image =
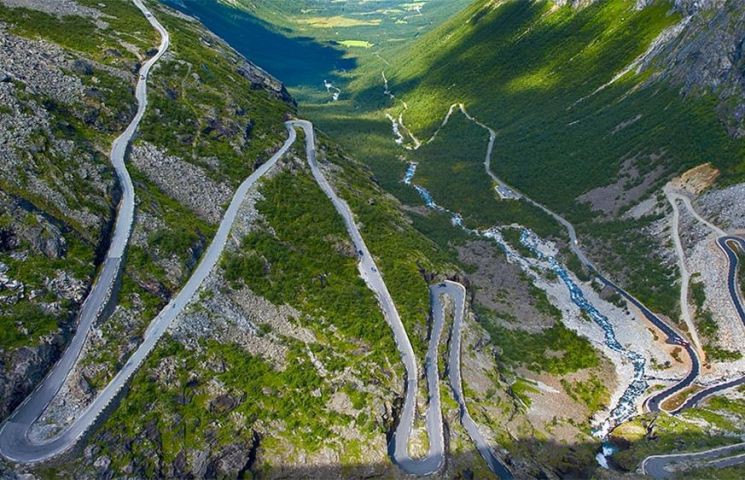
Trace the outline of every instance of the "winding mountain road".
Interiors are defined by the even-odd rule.
[[[394,462],[406,473],[416,475],[428,475],[436,473],[445,465],[445,445],[438,382],[438,347],[444,323],[444,308],[440,299],[441,294],[451,295],[456,305],[452,330],[451,345],[448,367],[452,388],[461,410],[461,421],[492,470],[503,479],[512,479],[511,474],[490,447],[467,411],[461,385],[460,366],[460,337],[465,309],[465,287],[455,282],[447,281],[431,288],[431,296],[433,320],[425,363],[429,394],[426,423],[430,446],[429,450],[423,458],[415,459],[410,456],[408,448],[413,427],[418,387],[418,374],[416,358],[404,326],[381,274],[354,220],[354,215],[346,201],[339,197],[324,175],[317,162],[315,146],[315,133],[311,123],[304,120],[296,120],[287,123],[304,131],[307,160],[313,176],[319,186],[330,200],[344,221],[346,229],[359,255],[358,269],[367,286],[375,293],[379,304],[392,331],[407,372],[405,399],[400,418],[389,447]]]
[[[9,460],[20,463],[37,463],[46,461],[71,449],[91,427],[142,364],[173,321],[193,299],[203,282],[217,263],[223,250],[240,206],[249,190],[293,145],[297,136],[294,128],[301,128],[305,135],[307,160],[314,178],[342,217],[356,249],[361,252],[358,266],[361,276],[376,295],[385,317],[392,329],[407,372],[406,397],[400,420],[391,445],[394,461],[407,473],[422,475],[434,473],[444,466],[444,448],[443,427],[437,382],[437,343],[442,327],[440,323],[431,343],[428,359],[429,378],[435,380],[434,389],[430,380],[431,392],[427,420],[431,449],[425,458],[415,460],[408,455],[408,444],[413,424],[418,375],[415,354],[386,285],[355,223],[353,214],[347,203],[338,197],[316,162],[315,137],[312,123],[302,120],[286,122],[288,137],[281,149],[249,176],[236,191],[215,235],[199,264],[183,288],[156,317],[147,328],[142,342],[123,367],[108,384],[73,422],[52,439],[38,443],[31,440],[28,434],[30,428],[51,401],[74,364],[74,359],[69,363],[55,365],[60,379],[55,389],[40,389],[27,399],[5,423],[0,431],[0,453]]]
[[[660,479],[676,477],[677,473],[673,469],[676,464],[683,464],[687,465],[696,464],[702,467],[725,468],[745,463],[745,452],[732,456],[723,456],[735,451],[745,450],[745,442],[698,452],[661,455],[655,455],[645,458],[641,466],[643,473]],[[728,235],[722,230],[701,217],[694,209],[689,198],[679,194],[674,194],[676,200],[681,200],[696,219],[710,228],[718,237],[716,242],[728,259],[728,268],[727,283],[730,296],[740,320],[745,328],[745,311],[737,275],[739,264],[739,259],[733,245],[737,245],[745,253],[745,239],[735,236]],[[745,385],[745,375],[737,378],[707,387],[686,399],[672,414],[696,406],[705,399],[719,392],[741,385]]]
[[[116,270],[104,270],[84,305],[88,316],[81,315],[81,322],[73,341],[50,373],[35,391],[13,412],[0,429],[0,452],[6,459],[20,463],[39,463],[50,459],[71,449],[92,426],[145,360],[172,322],[186,307],[216,264],[224,248],[240,206],[250,188],[289,150],[297,137],[292,123],[288,121],[286,125],[289,136],[283,145],[271,158],[252,173],[237,189],[212,241],[187,283],[151,323],[146,331],[142,342],[123,367],[108,384],[72,423],[51,439],[41,442],[33,442],[28,435],[31,426],[51,402],[74,365],[87,335],[87,331],[96,316],[92,305],[98,301],[99,309],[108,301],[97,287],[107,281],[111,286],[116,276]],[[122,177],[124,193],[115,233],[107,261],[119,262],[126,246],[134,212],[134,190],[124,164],[124,155],[147,104],[145,84],[149,70],[160,57],[168,46],[168,34],[140,0],[133,0],[150,22],[161,32],[162,38],[159,52],[142,67],[137,87],[138,113],[126,131],[114,143],[112,150],[112,161]]]
[[[739,237],[726,235],[721,230],[717,229],[724,234],[717,239],[718,245],[728,259],[728,269],[727,284],[729,293],[733,304],[741,322],[745,329],[745,301],[743,301],[737,276],[738,269],[740,268],[738,255],[730,244],[738,245],[741,250],[745,253],[745,240]],[[707,387],[695,393],[688,398],[672,413],[676,413],[681,411],[698,405],[707,398],[715,394],[738,386],[745,385],[745,375],[740,377],[721,382]]]
[[[407,376],[404,403],[398,424],[390,443],[389,448],[392,459],[406,473],[418,475],[428,475],[436,472],[444,465],[444,444],[442,418],[438,388],[430,389],[429,404],[426,421],[429,438],[430,448],[426,456],[421,459],[414,459],[409,455],[408,448],[415,418],[416,398],[418,387],[418,371],[416,357],[408,336],[394,303],[375,261],[364,241],[354,220],[354,215],[346,202],[338,196],[319,168],[316,157],[314,128],[310,122],[302,120],[289,122],[294,126],[302,129],[305,135],[307,160],[316,181],[342,218],[356,251],[360,252],[358,267],[361,277],[375,294],[385,318],[391,328],[405,368]],[[430,342],[429,356],[434,348],[434,358],[436,358],[437,345]],[[435,380],[437,364],[435,359],[434,364]]]
[[[741,453],[733,456],[724,456],[736,452],[745,450],[745,443],[739,443],[722,447],[696,452],[676,454],[658,455],[653,455],[645,458],[641,465],[641,469],[643,473],[657,479],[674,478],[680,478],[681,472],[676,472],[673,469],[676,464],[683,464],[690,465],[695,463],[703,467],[708,467],[723,468],[737,465],[745,462],[745,454]]]
[[[505,182],[494,173],[491,168],[491,160],[496,138],[496,131],[479,121],[468,113],[463,103],[452,105],[446,119],[451,115],[453,107],[457,105],[461,111],[468,119],[489,132],[489,142],[484,162],[484,166],[487,173],[494,182],[507,187],[530,204],[540,209],[553,218],[566,229],[570,242],[570,248],[584,266],[594,273],[599,280],[617,292],[638,309],[650,323],[654,325],[665,334],[667,343],[679,345],[685,349],[691,360],[691,369],[686,377],[677,383],[650,397],[643,403],[651,411],[656,412],[660,410],[660,405],[668,398],[690,385],[698,376],[700,372],[700,362],[697,351],[691,347],[683,335],[670,325],[655,314],[629,293],[603,276],[584,252],[580,245],[574,225],[562,216],[516,189]]]
[[[673,214],[671,224],[671,233],[678,262],[681,280],[681,285],[679,295],[679,299],[682,318],[687,328],[692,341],[696,348],[700,359],[705,355],[696,327],[692,317],[688,302],[689,294],[690,274],[688,270],[684,250],[680,236],[680,213],[677,202],[687,198],[675,192],[668,183],[663,190],[673,210]]]
[[[132,0],[162,37],[158,52],[142,66],[136,88],[137,112],[129,126],[112,144],[111,160],[122,188],[122,195],[110,247],[100,272],[81,309],[77,330],[64,354],[37,388],[13,413],[0,428],[0,454],[10,461],[21,463],[43,462],[71,449],[95,423],[146,359],[176,317],[187,307],[219,260],[240,207],[248,192],[262,176],[268,172],[296,141],[296,127],[304,131],[307,160],[314,178],[342,218],[356,250],[360,253],[358,267],[361,277],[375,294],[388,324],[391,328],[406,371],[406,392],[400,419],[389,446],[393,460],[406,474],[427,475],[438,472],[445,463],[445,445],[438,382],[438,349],[446,312],[441,298],[448,295],[455,304],[448,364],[450,387],[459,406],[461,422],[490,468],[503,479],[513,478],[511,473],[491,448],[468,412],[462,389],[461,366],[461,337],[465,308],[465,287],[455,282],[447,281],[431,288],[433,324],[425,362],[429,396],[426,423],[430,446],[428,453],[422,459],[413,459],[407,451],[414,423],[419,376],[415,354],[394,303],[375,261],[364,241],[348,204],[336,194],[317,163],[314,130],[310,122],[303,120],[286,121],[288,137],[281,148],[265,163],[255,170],[237,189],[208,248],[186,284],[148,326],[141,344],[111,381],[70,425],[48,441],[34,442],[29,437],[29,430],[54,398],[75,364],[91,326],[109,302],[129,239],[134,216],[134,188],[125,164],[126,151],[144,115],[147,105],[147,80],[151,67],[162,57],[169,45],[169,34],[140,0]],[[683,345],[693,360],[693,370],[683,381],[650,399],[647,404],[651,411],[657,411],[661,401],[688,385],[699,374],[698,358],[688,343],[674,330],[631,296],[597,273],[601,280],[618,291],[666,334],[669,342]],[[738,312],[745,324],[741,298],[736,286],[737,256],[729,243],[736,243],[745,249],[745,241],[736,237],[722,237],[717,241],[730,260],[730,291],[738,306]],[[677,459],[719,457],[723,449],[698,453],[648,457],[643,466],[646,472],[664,472],[670,458]],[[526,200],[548,213],[567,229],[573,250],[584,264],[598,272],[579,247],[573,225],[551,210],[523,195]],[[460,108],[469,119],[490,130],[490,138],[485,167],[494,180],[503,183],[491,172],[489,164],[496,133],[470,116],[461,103]],[[717,461],[731,462],[740,456]]]
[[[135,194],[133,185],[125,164],[126,151],[144,115],[147,105],[147,78],[150,70],[168,48],[170,39],[167,31],[139,0],[132,1],[141,10],[151,24],[161,34],[161,41],[156,54],[141,66],[135,92],[138,106],[135,116],[126,129],[112,144],[110,158],[119,182],[122,194],[117,213],[113,236],[101,269],[79,312],[77,329],[68,347],[47,375],[37,387],[14,411],[0,430],[0,453],[14,461],[33,461],[48,458],[56,448],[51,443],[45,448],[39,449],[32,446],[26,435],[29,427],[41,414],[57,393],[77,360],[92,325],[105,309],[111,298],[122,263],[122,258],[127,247],[134,216]],[[75,436],[75,427],[67,431]]]
[[[466,290],[462,284],[449,281],[430,287],[433,321],[433,325],[442,325],[444,321],[445,307],[440,297],[447,294],[453,302],[454,317],[451,329],[451,335],[448,359],[448,373],[451,390],[458,405],[461,423],[491,470],[503,480],[509,480],[513,478],[512,474],[491,447],[468,412],[462,387],[461,366],[461,350],[462,342],[461,338],[465,312]]]
[[[123,367],[108,384],[73,422],[54,438],[44,442],[36,443],[30,440],[28,432],[32,424],[46,407],[56,392],[44,397],[34,397],[32,402],[26,402],[9,418],[0,431],[0,453],[9,460],[21,463],[36,463],[48,460],[71,449],[96,421],[146,359],[175,318],[180,314],[195,295],[203,282],[217,263],[224,248],[240,206],[249,190],[287,151],[295,141],[296,133],[288,122],[287,127],[289,136],[282,148],[248,177],[237,189],[212,241],[187,283],[151,323],[146,331],[142,342]]]
[[[738,246],[744,255],[745,253],[745,239],[734,236],[723,236],[717,239],[717,243],[728,259],[729,263],[727,282],[730,295],[739,317],[745,327],[745,301],[742,297],[741,290],[742,285],[738,285],[737,273],[739,268],[743,268],[739,264],[739,258],[737,254],[730,244],[734,244]]]

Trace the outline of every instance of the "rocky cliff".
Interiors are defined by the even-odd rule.
[[[665,33],[637,67],[639,71],[649,68],[654,77],[668,79],[679,85],[683,95],[710,95],[718,99],[718,110],[730,133],[737,137],[745,136],[745,58],[742,53],[745,46],[745,4],[739,0],[674,0],[673,7],[682,17],[680,23]],[[578,9],[603,0],[554,0],[558,6],[570,5]],[[637,0],[636,9],[645,9],[657,0]]]
[[[676,8],[685,15],[682,21],[680,30],[660,47],[657,54],[650,61],[650,68],[661,70],[661,75],[680,85],[683,95],[710,95],[718,99],[718,110],[730,133],[738,137],[745,137],[745,57],[742,52],[745,47],[745,3],[739,0],[676,0]]]
[[[0,344],[0,417],[5,417],[25,396],[43,376],[60,351],[74,325],[74,316],[92,280],[96,258],[106,246],[118,192],[106,155],[106,138],[124,127],[133,112],[133,104],[118,105],[115,96],[130,89],[133,79],[131,58],[118,65],[106,65],[42,39],[22,36],[9,10],[0,3],[0,106],[0,211],[2,242],[0,249],[0,317],[4,331]]]

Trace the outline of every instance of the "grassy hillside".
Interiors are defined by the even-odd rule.
[[[411,50],[389,62],[393,65],[386,69],[392,90],[410,105],[405,117],[408,126],[417,132],[431,132],[454,101],[463,101],[474,115],[499,131],[493,166],[511,182],[534,197],[584,218],[585,212],[572,202],[576,196],[617,176],[623,159],[663,153],[658,162],[673,172],[710,159],[733,175],[743,152],[743,143],[730,140],[717,120],[708,97],[681,99],[674,86],[659,82],[652,87],[635,90],[648,76],[628,74],[598,93],[592,94],[635,60],[662,31],[681,20],[666,0],[636,12],[633,0],[609,0],[578,11],[568,8],[554,8],[550,2],[476,2],[459,16],[420,40]],[[379,93],[378,79],[371,86],[360,82],[361,98]],[[639,162],[641,175],[654,168],[651,162]],[[640,119],[622,128],[616,128],[641,114]]]
[[[651,70],[623,72],[665,31],[682,20],[668,0],[659,0],[638,11],[633,0],[606,0],[582,9],[555,6],[551,1],[477,1],[447,22],[383,61],[363,65],[351,87],[355,99],[330,108],[323,105],[305,105],[306,112],[321,126],[371,165],[382,185],[408,203],[419,203],[414,192],[400,182],[407,161],[417,160],[421,175],[414,180],[435,190],[435,200],[463,214],[472,224],[521,222],[533,226],[524,209],[497,200],[491,182],[480,167],[486,148],[485,131],[456,117],[433,142],[412,153],[395,146],[390,124],[384,114],[402,115],[406,126],[420,139],[426,139],[439,127],[451,104],[462,101],[473,116],[498,132],[491,167],[504,180],[576,222],[588,245],[597,246],[598,261],[619,279],[642,278],[633,283],[633,292],[664,313],[675,309],[675,290],[669,286],[674,270],[648,261],[657,247],[640,228],[655,219],[618,221],[620,216],[644,198],[649,198],[672,174],[709,160],[723,171],[721,182],[729,183],[744,179],[745,142],[731,138],[717,116],[715,97],[704,91],[683,98],[677,86]],[[396,100],[383,94],[383,70]],[[631,238],[620,233],[630,229],[640,234]]]

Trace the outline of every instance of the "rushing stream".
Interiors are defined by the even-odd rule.
[[[520,241],[526,247],[540,260],[546,263],[549,267],[562,281],[568,290],[573,303],[588,315],[604,331],[604,344],[633,365],[633,379],[607,417],[593,432],[595,436],[605,439],[612,428],[633,416],[636,410],[635,403],[648,387],[645,377],[645,359],[642,355],[623,346],[618,340],[613,326],[609,319],[598,310],[587,298],[568,270],[554,257],[543,253],[539,248],[540,238],[528,229],[523,229]],[[502,250],[523,259],[518,253],[513,251],[505,244],[497,227],[484,231],[473,230],[466,227],[460,214],[455,213],[437,204],[429,191],[413,182],[416,173],[417,163],[411,162],[407,167],[403,180],[405,184],[414,187],[428,208],[450,214],[453,225],[459,226],[470,233],[495,241]],[[598,464],[608,469],[607,457],[613,453],[612,446],[604,443],[602,453],[598,453]]]
[[[538,247],[539,241],[538,236],[524,228],[521,238],[521,243],[532,251],[539,258],[547,262],[551,268],[563,282],[569,291],[573,303],[589,315],[595,323],[603,329],[605,345],[631,362],[634,368],[634,376],[632,381],[624,392],[615,408],[611,411],[608,419],[596,429],[595,433],[599,436],[605,437],[612,427],[630,418],[635,412],[635,401],[644,393],[648,386],[645,378],[645,358],[637,352],[627,349],[618,341],[613,326],[607,317],[600,312],[585,296],[580,287],[576,284],[567,270],[554,257],[543,254]]]

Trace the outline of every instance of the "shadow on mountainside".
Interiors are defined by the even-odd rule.
[[[405,475],[385,457],[385,461],[365,463],[346,460],[344,465],[337,463],[302,465],[303,457],[296,454],[298,464],[284,465],[265,457],[262,449],[270,442],[256,431],[248,442],[222,443],[215,437],[206,449],[190,448],[172,444],[168,447],[178,449],[176,455],[164,453],[164,437],[178,429],[179,425],[142,425],[141,433],[135,438],[123,439],[110,432],[97,431],[67,456],[47,464],[33,468],[9,465],[0,461],[0,478],[20,480],[27,472],[43,478],[109,479],[113,478],[242,479],[336,479],[413,478]],[[600,467],[596,458],[602,444],[594,441],[569,443],[531,438],[513,440],[510,450],[511,456],[501,458],[517,479],[584,479],[649,478],[638,473],[639,464],[647,455],[702,450],[717,445],[736,443],[738,439],[715,435],[702,431],[697,435],[655,431],[652,427],[656,423],[650,420],[646,437],[634,443],[618,441],[615,445],[619,450],[610,461],[610,470]],[[446,464],[440,472],[426,478],[469,479],[496,478],[488,469],[478,451],[465,439],[467,449],[453,453],[454,447],[448,444]],[[725,470],[705,469],[686,472],[686,478],[735,478],[745,470],[744,465]],[[359,456],[370,455],[362,443]],[[446,444],[450,428],[446,422]],[[356,440],[340,439],[351,442]]]
[[[344,58],[345,52],[328,44],[323,44],[307,37],[293,37],[282,34],[265,22],[245,12],[219,1],[189,0],[161,0],[165,4],[195,17],[214,33],[219,36],[248,59],[282,81],[287,87],[297,87],[303,85],[312,85],[323,89],[323,81],[337,79],[336,72],[356,68],[356,59]]]

